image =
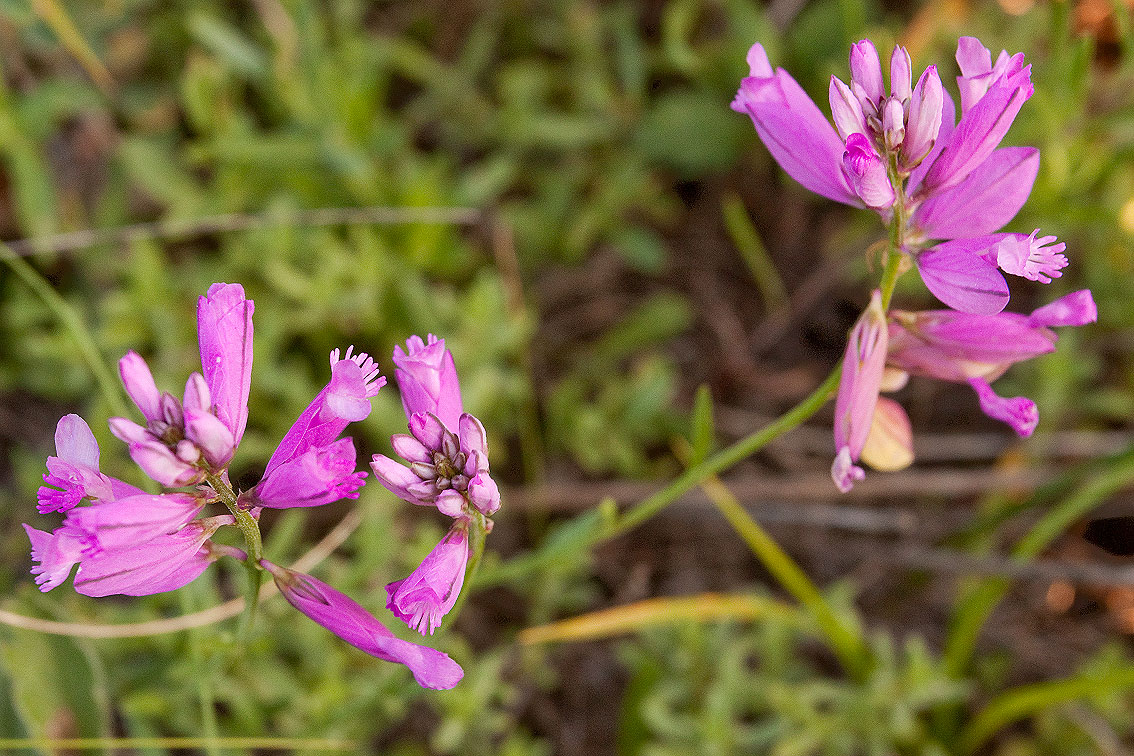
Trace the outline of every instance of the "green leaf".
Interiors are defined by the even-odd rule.
[[[724,171],[737,163],[744,147],[750,140],[751,124],[722,105],[721,96],[718,92],[683,89],[662,94],[646,111],[637,130],[635,145],[645,156],[666,166],[685,178],[694,178],[709,173]]]
[[[191,17],[188,24],[189,31],[197,41],[233,70],[252,79],[259,79],[265,77],[269,67],[266,53],[233,27],[219,19],[199,12]]]
[[[33,737],[59,736],[96,737],[107,734],[102,732],[100,712],[102,708],[96,689],[96,678],[89,660],[74,639],[22,630],[10,630],[0,649],[0,664],[11,682],[12,699],[24,725]]]

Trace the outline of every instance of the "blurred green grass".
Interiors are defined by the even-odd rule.
[[[1133,415],[1129,287],[1134,277],[1134,110],[1128,12],[1119,6],[1113,27],[1085,23],[1087,3],[1042,3],[1016,17],[995,4],[935,3],[901,7],[851,0],[761,6],[737,0],[672,0],[653,4],[544,2],[381,4],[295,0],[70,3],[0,2],[0,234],[17,238],[151,220],[185,221],[217,213],[287,213],[317,207],[390,205],[482,207],[491,219],[475,229],[429,225],[265,228],[168,242],[149,240],[34,256],[33,263],[82,316],[108,364],[131,347],[148,357],[160,385],[174,387],[197,365],[192,304],[213,280],[240,281],[257,303],[250,429],[233,470],[253,477],[281,434],[326,378],[326,353],[353,342],[386,363],[393,343],[416,331],[444,334],[460,367],[465,400],[493,434],[493,467],[512,485],[558,478],[659,478],[678,469],[666,444],[685,429],[695,383],[686,353],[707,319],[681,275],[699,260],[698,232],[728,239],[700,206],[736,192],[753,212],[764,235],[779,202],[803,208],[826,227],[813,259],[795,260],[789,235],[764,239],[788,280],[819,263],[864,224],[811,198],[776,171],[745,119],[727,109],[756,39],[822,103],[830,73],[844,74],[847,46],[862,37],[909,40],[918,67],[935,60],[948,70],[956,35],[975,34],[993,48],[1026,51],[1038,89],[1007,140],[1040,146],[1043,158],[1036,190],[1012,229],[1041,228],[1066,240],[1073,267],[1047,290],[1013,286],[1021,302],[1090,285],[1101,307],[1098,327],[1062,336],[1060,352],[1005,378],[1007,389],[1037,396],[1046,428],[1129,429]],[[0,628],[0,735],[200,735],[204,694],[223,734],[352,738],[388,753],[541,754],[570,739],[533,713],[533,697],[552,701],[563,684],[541,651],[517,654],[509,642],[525,624],[584,610],[598,598],[588,557],[546,569],[502,599],[522,604],[477,642],[450,632],[439,641],[467,670],[456,691],[423,696],[401,670],[357,654],[277,601],[266,606],[252,646],[242,652],[227,626],[153,639],[79,642]],[[619,733],[620,753],[935,753],[905,719],[869,747],[825,734],[834,723],[860,720],[899,696],[948,697],[916,654],[895,653],[892,685],[879,691],[836,690],[783,628],[688,628],[629,642],[620,658],[628,686]],[[92,602],[62,588],[42,598],[31,584],[21,523],[35,518],[33,497],[57,415],[79,410],[98,433],[108,473],[137,478],[104,426],[109,408],[67,333],[33,293],[5,269],[0,280],[0,518],[4,606],[56,619],[130,622],[216,603],[240,578],[219,569],[179,595]],[[376,611],[384,604],[383,583],[406,573],[440,530],[367,487],[364,526],[319,574]],[[1003,754],[1089,753],[1091,745],[1065,712],[1055,711],[1026,736],[1002,741]],[[404,422],[395,392],[386,390],[355,434],[363,454],[387,449],[386,436]],[[288,513],[271,526],[275,556],[295,555],[334,519]],[[515,234],[516,272],[499,263],[496,221]],[[1132,708],[1108,699],[1097,716],[1129,734]],[[90,55],[47,13],[62,9]],[[759,656],[760,670],[747,677],[727,662]],[[586,270],[614,270],[590,293]],[[898,296],[928,302],[909,280]],[[867,281],[865,267],[854,265],[846,285]],[[584,318],[591,293],[601,306],[592,323]]]

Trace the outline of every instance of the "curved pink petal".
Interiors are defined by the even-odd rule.
[[[69,414],[62,417],[58,422],[54,437],[57,456],[62,459],[73,464],[83,465],[97,471],[99,467],[99,448],[92,431],[84,420],[76,414]]]
[[[232,433],[234,444],[238,445],[246,428],[253,356],[253,301],[246,298],[242,286],[238,284],[214,283],[198,301],[197,311],[198,333],[202,370],[210,391],[216,414]]]
[[[359,604],[330,586],[310,576],[291,571],[262,559],[261,564],[272,576],[286,600],[311,619],[355,647],[377,658],[407,665],[419,686],[432,689],[451,689],[464,677],[462,668],[446,654],[431,648],[399,639]]]
[[[990,156],[1007,132],[1023,104],[1032,96],[1034,88],[1030,81],[1030,66],[1026,66],[1011,74],[1003,76],[992,85],[984,96],[963,115],[949,141],[926,173],[924,183],[929,190],[938,191],[957,185]]]
[[[1010,296],[1006,281],[996,266],[978,256],[962,250],[939,245],[920,254],[917,258],[918,270],[927,288],[945,304],[963,312],[983,314],[993,314],[1002,311],[1009,301]]]
[[[997,150],[962,182],[953,188],[932,195],[919,207],[914,216],[914,222],[928,238],[945,239],[980,236],[996,232],[1014,218],[1028,198],[1038,172],[1039,162],[1039,150],[1029,147],[1008,147]]]
[[[843,141],[816,105],[792,77],[782,69],[771,71],[762,47],[757,43],[748,54],[752,75],[744,79],[731,107],[734,111],[749,114],[762,141],[785,172],[807,189],[833,200],[857,207],[862,206],[842,172]]]

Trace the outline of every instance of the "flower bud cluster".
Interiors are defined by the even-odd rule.
[[[939,136],[943,110],[943,87],[935,66],[930,66],[923,72],[916,85],[912,86],[912,63],[908,51],[899,45],[894,48],[890,61],[890,95],[885,92],[880,60],[877,51],[868,39],[852,45],[850,57],[851,82],[849,86],[835,76],[831,76],[829,98],[836,128],[846,144],[842,167],[857,195],[869,208],[886,209],[892,206],[897,196],[890,169],[892,164],[897,170],[896,175],[908,175],[929,154]]]
[[[448,532],[410,577],[388,584],[388,608],[412,628],[431,635],[456,602],[463,583],[469,552],[470,531],[489,532],[493,521],[487,518],[500,508],[500,491],[489,473],[487,439],[483,425],[473,415],[464,412],[453,357],[442,340],[429,333],[426,342],[416,335],[407,341],[406,349],[396,348],[393,358],[410,433],[392,435],[391,444],[404,464],[384,455],[374,455],[370,465],[380,483],[398,497],[418,505],[436,507],[441,513],[454,519]]]

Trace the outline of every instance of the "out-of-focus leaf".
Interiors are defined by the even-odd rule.
[[[743,149],[751,139],[751,124],[727,108],[718,94],[694,89],[681,89],[666,93],[653,101],[644,114],[635,134],[635,146],[647,157],[687,178],[699,177],[705,174],[724,170],[736,163]]]

